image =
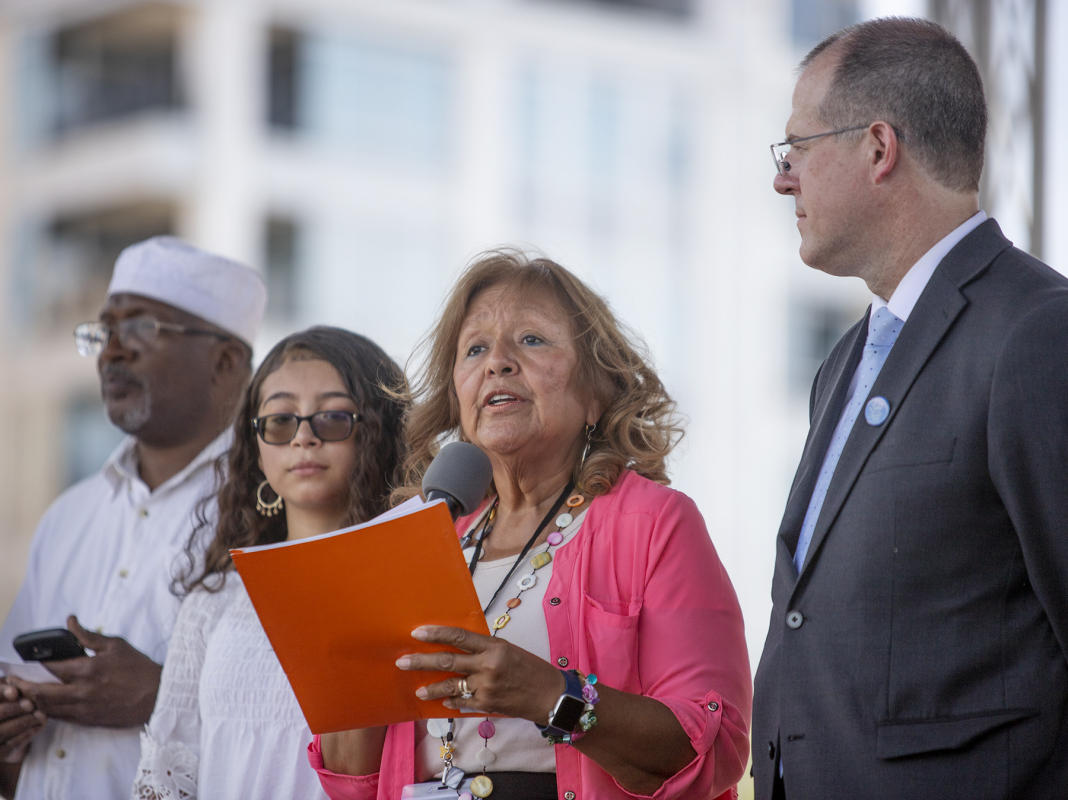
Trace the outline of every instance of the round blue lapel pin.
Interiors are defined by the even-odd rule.
[[[880,426],[887,418],[890,411],[890,405],[886,398],[881,396],[877,396],[870,399],[865,406],[865,418],[869,425],[874,426]]]

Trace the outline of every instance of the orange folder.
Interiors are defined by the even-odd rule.
[[[439,501],[403,515],[312,538],[261,547],[232,549],[231,556],[312,732],[323,733],[424,718],[463,716],[435,701],[418,700],[415,689],[446,678],[446,673],[402,671],[393,663],[402,654],[448,650],[444,645],[418,642],[409,635],[416,626],[427,624],[456,626],[488,635],[488,629],[446,505]]]

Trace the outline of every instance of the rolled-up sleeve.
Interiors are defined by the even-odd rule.
[[[665,704],[673,712],[689,738],[697,758],[663,785],[654,797],[713,797],[734,786],[742,776],[748,757],[752,699],[752,684],[741,610],[729,578],[716,553],[703,520],[693,501],[675,492],[656,517],[652,530],[645,591],[639,625],[639,670],[645,694]]]
[[[624,480],[617,497],[601,498],[602,508],[591,507],[586,521],[590,526],[584,548],[575,552],[570,581],[581,586],[581,599],[570,595],[567,637],[558,636],[550,624],[550,642],[569,643],[581,670],[593,671],[608,686],[658,700],[673,712],[697,756],[651,795],[658,800],[710,798],[732,791],[743,774],[748,759],[752,698],[752,684],[742,615],[733,586],[717,554],[702,517],[693,501],[683,494],[632,475]],[[635,797],[587,759],[574,760],[558,752],[558,774],[579,771],[575,778],[586,797],[600,797],[598,786],[619,797]]]

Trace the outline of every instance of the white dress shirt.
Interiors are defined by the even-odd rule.
[[[910,269],[901,280],[888,301],[873,294],[872,307],[873,314],[879,307],[886,305],[895,316],[903,321],[907,320],[927,284],[944,257],[967,235],[987,219],[986,213],[980,210],[948,234],[925,253]]]
[[[478,726],[484,717],[455,718],[454,729],[455,754],[453,763],[473,777],[481,772],[480,753],[485,746],[493,753],[493,764],[486,767],[489,771],[556,772],[555,750],[545,740],[532,722],[524,719],[503,717],[493,718],[496,733],[487,744],[478,734]],[[520,595],[521,605],[510,611],[511,621],[498,632],[498,636],[550,663],[552,659],[547,625],[542,604],[553,570],[552,561],[537,570],[535,585]],[[491,631],[497,617],[508,610],[507,601],[518,594],[518,581],[531,572],[530,561],[536,554],[550,549],[555,553],[567,546],[580,529],[588,509],[583,509],[562,532],[563,538],[560,544],[551,548],[544,543],[534,547],[501,590],[484,616]],[[516,560],[515,555],[504,558],[477,562],[472,578],[481,605],[488,603]],[[443,771],[439,740],[428,735],[420,741],[418,737],[426,732],[426,724],[420,721],[417,725],[417,739],[415,768],[417,779],[423,781],[440,778]],[[463,550],[465,560],[469,561],[474,551],[474,545]],[[482,525],[482,516],[469,529],[476,530]]]
[[[937,267],[949,252],[954,247],[973,230],[988,218],[985,212],[980,210],[934,245],[911,267],[898,284],[888,301],[874,294],[872,294],[870,319],[878,309],[885,306],[899,319],[906,322]],[[858,362],[857,370],[852,377],[848,390],[847,398],[852,396],[859,381],[859,372],[860,366]]]
[[[39,628],[65,627],[67,616],[74,613],[85,628],[123,638],[157,663],[163,663],[180,602],[170,589],[178,560],[194,528],[194,507],[214,490],[214,459],[227,451],[232,437],[228,429],[202,451],[181,471],[151,492],[138,475],[134,438],[125,439],[98,472],[65,491],[45,512],[33,539],[24,583],[0,632],[0,659],[20,662],[10,643],[17,634]],[[76,797],[90,800],[128,796],[139,757],[139,728],[94,728],[50,719],[43,731],[33,738],[22,768],[15,800],[65,800]],[[209,516],[213,531],[215,513],[212,501]]]

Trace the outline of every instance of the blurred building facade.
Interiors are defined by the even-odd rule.
[[[505,244],[538,249],[588,280],[643,339],[688,422],[688,433],[673,463],[674,484],[696,499],[742,598],[754,660],[765,632],[775,531],[807,424],[808,385],[821,357],[868,302],[863,284],[832,280],[799,264],[792,203],[772,195],[769,143],[782,137],[797,59],[825,33],[864,16],[867,4],[837,0],[616,0],[171,0],[8,0],[0,24],[0,366],[6,376],[0,407],[10,424],[8,453],[0,462],[0,612],[5,614],[20,580],[28,544],[40,513],[63,487],[98,467],[119,438],[103,415],[93,364],[76,357],[70,333],[76,322],[96,317],[117,251],[152,234],[171,233],[261,268],[270,286],[269,317],[257,354],[285,333],[316,322],[342,325],[372,336],[403,364],[434,318],[447,289],[465,263],[482,249]]]

